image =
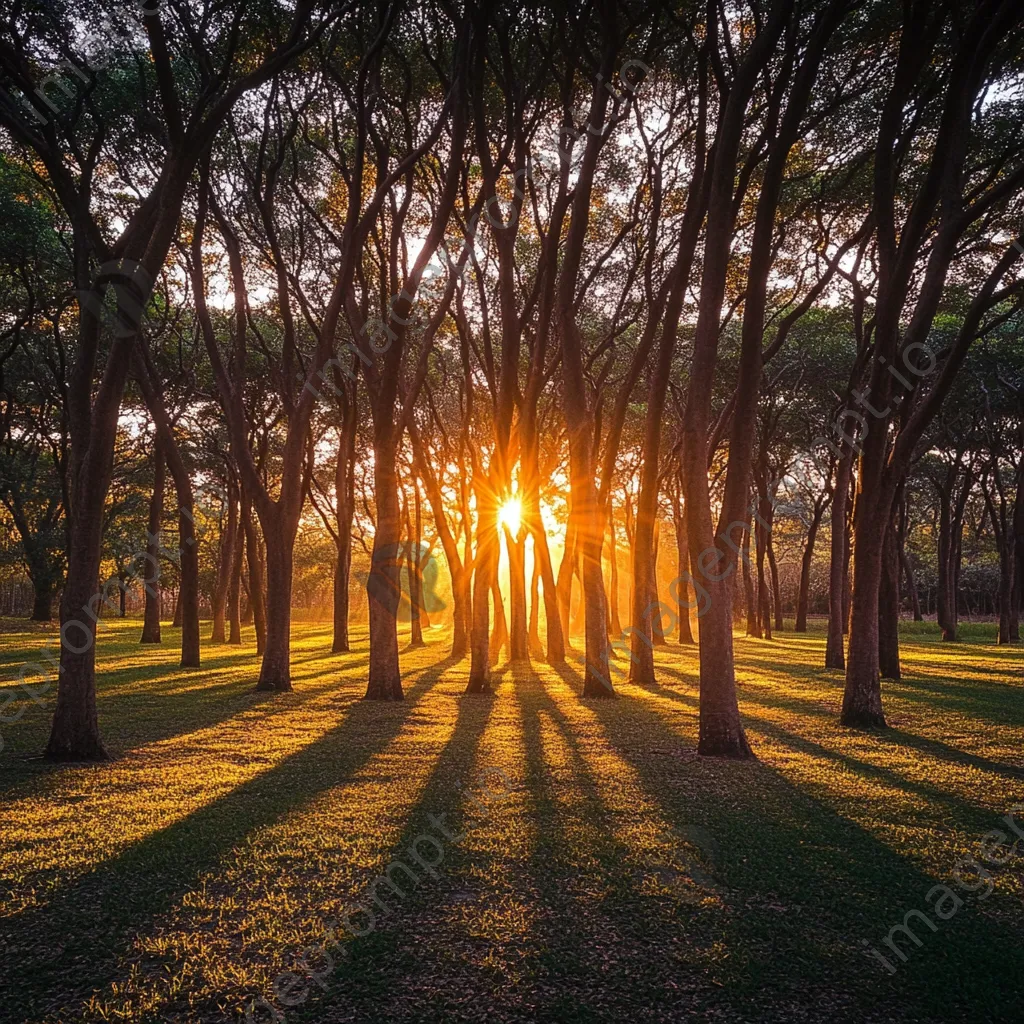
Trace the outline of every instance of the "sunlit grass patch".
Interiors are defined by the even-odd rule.
[[[357,631],[352,654],[329,655],[329,627],[297,624],[293,649],[293,694],[254,694],[257,661],[251,649],[204,644],[204,670],[177,669],[174,633],[158,648],[138,649],[136,623],[110,625],[99,646],[101,726],[117,760],[101,767],[53,767],[23,758],[43,748],[50,709],[34,707],[5,729],[2,755],[3,974],[10,1020],[237,1021],[247,994],[272,996],[275,977],[302,966],[303,948],[317,942],[390,862],[409,860],[408,845],[440,815],[460,841],[446,843],[438,871],[387,904],[371,935],[343,938],[326,992],[314,983],[288,1020],[521,1020],[798,1019],[801,1006],[821,1009],[806,1019],[907,1020],[983,1019],[1011,1010],[1021,969],[1020,868],[993,871],[993,895],[966,908],[889,976],[864,954],[862,939],[877,943],[939,881],[949,884],[956,864],[1024,793],[1021,650],[967,637],[951,657],[933,634],[905,636],[903,681],[883,684],[890,730],[865,735],[838,727],[842,676],[822,669],[823,634],[736,641],[739,696],[756,763],[697,759],[697,652],[671,644],[657,650],[658,687],[619,685],[619,701],[583,701],[575,670],[499,665],[492,696],[464,696],[468,663],[445,660],[448,637],[432,630],[423,650],[402,652],[407,700],[399,704],[365,703],[366,633]],[[0,661],[16,667],[47,634],[4,633]],[[475,779],[499,770],[508,790],[481,812]]]

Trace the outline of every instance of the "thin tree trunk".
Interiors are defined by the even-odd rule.
[[[746,617],[746,636],[762,639],[761,619],[751,566],[751,533],[749,519],[745,524],[742,545],[742,557],[744,592]]]
[[[249,598],[256,638],[256,651],[259,656],[265,654],[267,634],[264,571],[264,566],[251,506],[251,499],[243,490],[241,504],[241,522],[245,537],[245,550],[247,558],[249,585]]]
[[[846,588],[847,528],[847,504],[853,465],[853,450],[846,450],[840,456],[836,471],[836,481],[831,510],[829,592],[829,611],[825,663],[826,668],[845,670],[845,646],[844,641],[845,625],[844,604]]]
[[[244,553],[244,536],[243,532],[236,523],[232,566],[227,598],[226,612],[229,630],[228,643],[237,645],[242,644],[240,607],[241,583]]]
[[[685,512],[676,489],[673,493],[673,503],[674,523],[677,551],[677,572],[679,580],[679,588],[676,596],[679,606],[678,638],[680,645],[693,645],[694,641],[689,613],[691,605],[690,597],[691,589],[686,574],[690,574],[689,553],[686,533]]]
[[[776,631],[783,631],[784,623],[781,592],[779,575],[775,557],[771,531],[767,531],[766,536],[766,552],[770,574]],[[773,524],[773,512],[768,520]]]
[[[161,446],[158,440],[154,447],[154,483],[149,508],[146,554],[147,569],[144,580],[145,603],[143,628],[140,643],[159,644],[161,640],[160,535],[162,526],[165,482],[165,462]]]
[[[527,622],[524,542],[522,533],[518,539],[513,537],[506,526],[504,533],[509,560],[510,604],[509,656],[511,661],[527,661],[529,656]]]
[[[539,562],[535,554],[531,576],[529,603],[529,612],[528,635],[531,657],[543,658],[543,648],[540,643],[539,628],[540,573]]]
[[[608,603],[610,612],[609,627],[609,634],[612,639],[617,639],[622,635],[622,630],[619,612],[619,578],[616,537],[616,530],[613,505],[609,497],[607,523],[609,537],[609,560],[610,566]]]
[[[410,513],[408,499],[405,503],[405,516],[408,541],[406,548],[406,564],[409,582],[410,647],[424,646],[422,614],[422,579],[420,571],[420,516],[418,494],[417,490],[416,499],[415,532],[413,528],[413,518]]]
[[[809,603],[810,576],[816,539],[825,508],[827,504],[823,501],[815,504],[811,522],[808,530],[808,534],[801,561],[801,571],[796,612],[795,632],[802,633],[807,632],[807,619]]]
[[[891,522],[884,541],[881,583],[879,599],[879,671],[882,678],[897,680],[901,679],[899,643],[899,613],[900,605],[898,544],[895,525]]]
[[[237,490],[231,479],[229,471],[226,496],[227,512],[227,522],[221,534],[217,577],[212,598],[212,613],[213,617],[211,642],[224,643],[226,639],[225,627],[228,596],[235,559],[235,551],[237,528]]]

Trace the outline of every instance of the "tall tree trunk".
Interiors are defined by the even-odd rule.
[[[401,548],[396,451],[397,438],[392,437],[394,430],[389,422],[386,429],[377,431],[374,448],[374,475],[377,519],[371,558],[371,570],[367,583],[369,610],[370,653],[369,676],[365,699],[386,700],[403,700],[398,650],[397,616],[401,595],[399,554]]]
[[[660,549],[660,521],[655,513],[653,524],[653,535],[652,558],[648,583],[650,588],[650,600],[653,604],[659,601],[658,578],[658,561]],[[659,613],[656,626],[652,616],[652,624],[651,638],[654,646],[664,646],[667,642],[664,630],[661,626],[661,616]]]
[[[526,599],[525,566],[525,546],[524,533],[514,538],[506,526],[504,533],[509,561],[510,599],[510,617],[509,656],[511,661],[527,661],[529,656]]]
[[[776,631],[783,631],[784,625],[783,610],[779,575],[774,550],[772,535],[772,531],[766,531],[766,551],[770,574]],[[773,511],[772,518],[768,520],[773,524]]]
[[[520,424],[521,446],[521,472],[524,522],[532,537],[535,566],[539,567],[545,614],[545,652],[548,665],[564,664],[566,639],[565,625],[567,618],[563,612],[554,573],[548,540],[540,509],[539,471],[538,466],[538,442],[535,419],[535,410],[531,407],[523,416]]]
[[[998,613],[999,622],[997,644],[1010,644],[1011,636],[1011,624],[1014,582],[1013,577],[1014,560],[1012,547],[1013,539],[1012,534],[1008,530],[999,550],[999,580]]]
[[[500,658],[501,651],[504,647],[507,655],[509,651],[509,632],[504,609],[504,604],[496,573],[492,582],[492,597],[494,604],[494,626],[490,638],[488,655],[491,664],[497,664]]]
[[[194,495],[190,476],[183,459],[168,415],[155,370],[146,348],[142,344],[136,354],[135,375],[153,420],[158,440],[174,484],[178,511],[178,549],[170,555],[178,566],[180,577],[173,626],[182,630],[181,653],[181,668],[197,668],[201,664],[199,606],[199,555],[194,516]]]
[[[952,488],[937,488],[939,504],[938,565],[937,602],[937,620],[942,632],[942,640],[947,641],[956,641],[955,591],[952,580],[953,552],[954,546],[952,504]]]
[[[107,760],[108,754],[100,738],[96,705],[95,640],[98,610],[97,592],[100,563],[102,515],[106,489],[101,479],[92,483],[82,480],[73,506],[67,577],[62,594],[60,609],[62,639],[57,700],[46,756],[53,760]],[[109,449],[113,458],[113,441]]]
[[[237,645],[242,643],[241,630],[240,600],[241,594],[241,582],[244,553],[244,533],[236,524],[232,566],[227,598],[226,611],[228,623],[228,643]]]
[[[472,588],[471,655],[470,671],[466,693],[490,693],[491,641],[490,616],[490,600],[496,591],[498,564],[500,548],[498,540],[497,505],[492,480],[474,475],[474,490],[477,508],[476,548]]]
[[[31,621],[50,622],[53,618],[53,608],[55,593],[54,582],[48,577],[32,577],[33,589],[33,609],[30,617]]]
[[[1024,459],[1017,469],[1014,509],[1012,524],[1013,542],[1012,546],[1014,567],[1013,576],[1013,585],[1009,634],[1011,642],[1020,642],[1020,630],[1019,625],[1022,600],[1024,596]]]
[[[140,643],[157,644],[161,643],[161,614],[160,559],[161,551],[160,536],[162,527],[165,480],[165,462],[161,446],[158,440],[154,447],[154,482],[149,506],[146,557],[147,567],[144,580],[144,593],[145,597],[144,620]]]
[[[678,491],[673,491],[673,502],[674,524],[677,552],[677,571],[679,582],[677,597],[679,608],[678,638],[680,645],[693,645],[694,641],[690,618],[690,585],[686,575],[690,573],[689,552],[686,533],[685,512],[679,499]]]
[[[248,569],[250,606],[252,610],[254,628],[256,635],[256,651],[259,656],[265,653],[267,636],[264,565],[256,528],[252,513],[251,500],[248,494],[243,490],[241,504],[241,523],[245,536],[245,548]]]
[[[900,604],[898,543],[895,524],[891,523],[886,533],[883,554],[881,584],[879,599],[879,669],[881,678],[896,680],[901,679],[899,643],[899,618]]]
[[[749,519],[744,522],[744,530],[742,544],[742,564],[746,620],[746,636],[762,639],[761,619],[757,594],[754,583],[751,565],[751,536],[750,523]]]
[[[809,603],[810,574],[813,562],[814,549],[817,535],[826,505],[823,500],[815,503],[801,562],[801,569],[796,612],[795,632],[802,633],[807,632],[807,619]]]
[[[415,530],[413,518],[410,513],[408,500],[405,504],[405,515],[408,540],[406,548],[406,563],[409,582],[410,634],[410,647],[424,646],[423,632],[422,605],[423,600],[420,561],[420,517],[418,491],[414,480],[413,484],[416,491],[416,499]]]
[[[565,543],[556,581],[560,625],[566,645],[570,645],[570,621],[572,582],[577,560],[576,545],[577,535],[571,506],[567,523]]]
[[[610,613],[609,622],[610,638],[617,639],[622,635],[622,628],[619,613],[619,578],[616,536],[616,527],[614,519],[614,508],[609,497],[607,521],[607,526],[609,538],[609,561],[610,567],[608,604]]]
[[[256,689],[260,691],[286,692],[292,689],[290,674],[290,624],[294,541],[297,528],[297,518],[293,521],[281,506],[275,505],[260,518],[266,545],[267,597],[266,615],[267,623],[266,644]]]
[[[226,639],[225,627],[228,596],[235,559],[235,551],[238,513],[237,508],[237,490],[229,472],[226,496],[227,512],[227,522],[221,534],[217,577],[212,598],[212,612],[213,618],[211,640],[217,643],[224,643]]]
[[[757,573],[757,614],[759,622],[759,635],[763,634],[765,639],[772,639],[771,600],[765,570],[765,566],[768,532],[759,519],[755,524],[755,538]],[[766,502],[762,496],[759,500],[759,511],[763,518]]]
[[[543,649],[540,642],[539,625],[540,577],[540,569],[538,560],[535,555],[531,577],[529,607],[528,640],[531,657],[543,658]]]
[[[829,610],[825,663],[826,668],[845,670],[845,622],[844,607],[846,588],[847,534],[847,505],[853,466],[853,450],[843,450],[838,461],[831,513],[830,540]]]

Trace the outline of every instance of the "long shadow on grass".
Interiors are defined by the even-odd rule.
[[[435,934],[438,910],[450,896],[455,876],[463,883],[468,854],[430,823],[430,814],[439,819],[452,835],[470,832],[482,824],[481,814],[472,811],[459,789],[466,787],[481,800],[473,766],[496,699],[493,695],[461,695],[448,697],[459,701],[455,724],[392,848],[382,853],[379,865],[367,872],[353,902],[365,904],[375,915],[373,932],[345,942],[347,956],[341,957],[324,997],[312,999],[305,1012],[319,1021],[332,1005],[344,1008],[345,1020],[396,1020],[409,1009],[410,994],[436,990],[434,975],[448,950],[442,950],[437,958],[423,954],[425,945],[440,938]],[[432,876],[409,854],[414,839],[423,834],[433,836],[442,845],[441,857]],[[365,887],[394,862],[409,868],[420,881],[414,885],[403,871],[395,869],[394,881],[402,891],[401,896],[381,884],[374,892],[388,909],[384,912]],[[437,849],[422,841],[419,854],[428,862],[438,859]],[[369,919],[361,914],[353,918],[356,928],[365,928]],[[432,700],[444,700],[448,695],[435,693]],[[489,784],[499,791],[501,786],[492,779]]]
[[[286,696],[254,692],[252,678],[232,673],[211,683],[209,674],[215,664],[243,667],[236,655],[206,660],[201,669],[182,669],[162,663],[119,670],[113,673],[99,673],[97,701],[101,733],[109,751],[117,757],[136,749],[222,723],[245,711],[260,707],[270,716],[280,712],[293,712],[295,708],[338,688],[338,671],[350,672],[368,660],[365,652],[342,655],[316,655],[292,661],[293,666],[318,658],[330,658],[323,677],[312,679],[294,675],[295,690]],[[10,800],[43,791],[50,776],[68,770],[66,765],[54,765],[38,759],[23,760],[42,751],[51,721],[55,687],[45,708],[32,705],[19,724],[4,726],[6,747],[0,759],[7,762],[0,793]]]
[[[1024,768],[989,759],[948,745],[939,741],[897,728],[891,727],[877,734],[877,741],[883,744],[890,741],[895,745],[904,745],[917,749],[938,759],[1014,778],[1024,779]],[[751,703],[768,708],[780,708],[798,715],[804,715],[836,722],[836,710],[823,704],[812,695],[802,696],[783,694],[764,686],[755,687],[741,682],[738,695],[742,705]],[[696,710],[699,705],[695,699],[685,697],[673,688],[658,686],[658,693],[686,702]],[[676,668],[658,665],[660,674],[681,677]],[[886,684],[901,685],[901,689],[913,693],[913,684]],[[976,704],[983,701],[982,693],[976,689]],[[907,692],[892,695],[906,700]],[[927,701],[918,696],[920,702],[934,704],[934,699]]]
[[[954,812],[961,822],[984,831],[992,813],[987,808],[973,804],[948,791],[927,783],[910,779],[893,769],[874,764],[846,753],[829,748],[818,742],[798,734],[767,718],[752,713],[744,705],[752,702],[768,708],[776,706],[792,710],[792,703],[782,698],[775,704],[768,698],[753,698],[746,692],[741,692],[740,699],[743,720],[756,729],[790,748],[851,770],[856,774],[916,795]],[[671,700],[681,702],[695,711],[699,710],[699,700],[661,687],[658,694]],[[886,735],[883,731],[880,735],[880,742],[885,743]]]
[[[633,1019],[682,1019],[682,1010],[690,1005],[680,994],[703,973],[711,959],[707,925],[717,904],[700,905],[644,889],[651,884],[683,886],[686,870],[670,862],[676,856],[656,841],[643,850],[630,847],[623,834],[641,822],[650,826],[651,840],[673,819],[655,814],[650,822],[607,805],[597,778],[604,747],[583,739],[563,708],[578,697],[572,692],[557,700],[542,680],[529,675],[516,681],[526,759],[525,775],[536,839],[528,865],[531,891],[540,895],[526,968],[533,987],[528,1006],[537,1008],[539,1019],[582,1021]],[[583,683],[576,673],[561,676],[574,690]],[[691,878],[684,888],[699,899],[700,886]],[[586,702],[593,709],[610,707],[607,701]]]
[[[871,1009],[891,1020],[918,1020],[929,1010],[939,1019],[976,1019],[1009,1011],[1018,998],[1012,979],[1024,969],[1020,935],[999,934],[976,901],[948,922],[939,922],[936,935],[921,925],[923,946],[910,948],[909,961],[893,978],[863,952],[862,938],[877,946],[910,909],[931,910],[924,897],[936,882],[952,883],[952,872],[963,849],[949,849],[949,871],[939,878],[931,877],[866,830],[764,764],[697,759],[674,772],[665,770],[664,760],[645,756],[635,748],[635,735],[642,734],[652,746],[671,746],[679,737],[645,699],[627,699],[612,704],[593,703],[611,745],[631,763],[671,820],[697,822],[717,837],[721,849],[720,878],[742,906],[742,913],[721,914],[717,921],[719,940],[728,956],[723,972],[731,990],[725,996],[734,1012],[741,1006],[760,1020],[791,1020],[793,1006],[844,1007],[850,1020]],[[766,1005],[766,991],[779,1000],[774,1009]],[[977,836],[998,823],[986,818]]]
[[[13,1019],[34,1019],[73,1005],[119,976],[119,957],[130,947],[133,935],[176,904],[204,872],[214,869],[219,859],[254,830],[275,822],[321,792],[351,777],[394,738],[418,702],[451,663],[448,659],[423,672],[398,705],[351,700],[338,726],[282,762],[183,819],[147,837],[55,894],[45,906],[11,918],[7,923],[9,942],[2,969],[8,994],[4,1010]]]

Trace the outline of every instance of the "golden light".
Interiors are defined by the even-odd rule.
[[[520,528],[521,518],[521,501],[517,498],[510,498],[501,506],[498,516],[498,524],[499,528],[503,526],[507,528],[513,537],[517,536]]]

